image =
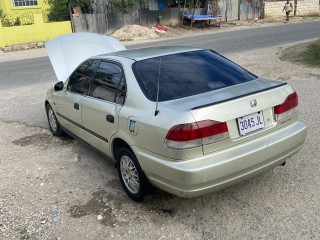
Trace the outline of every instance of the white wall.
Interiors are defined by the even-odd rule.
[[[302,15],[309,15],[320,14],[319,9],[319,0],[302,0],[297,2],[297,16]],[[265,18],[272,17],[284,17],[286,12],[282,12],[282,10],[286,2],[287,1],[277,1],[275,2],[265,2]],[[294,7],[294,1],[292,0],[291,2]],[[293,12],[292,11],[291,16],[293,16]]]

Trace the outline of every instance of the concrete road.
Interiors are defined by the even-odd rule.
[[[315,21],[313,22],[308,22],[296,24],[286,24],[279,26],[268,27],[234,31],[228,32],[216,33],[198,36],[166,40],[159,42],[153,42],[138,44],[133,44],[129,46],[129,48],[158,46],[162,45],[181,46],[189,46],[212,49],[222,54],[231,53],[237,53],[243,51],[251,50],[279,45],[301,41],[308,39],[316,38],[320,37],[320,21]]]
[[[127,48],[132,48],[152,46],[169,45],[185,45],[213,49],[220,53],[225,54],[237,53],[249,50],[272,46],[279,46],[284,44],[316,38],[320,36],[320,21],[315,21],[296,24],[285,24],[280,26],[268,27],[209,34],[161,41],[154,41],[135,44],[130,44]],[[43,84],[43,96],[45,93],[45,89],[55,82],[55,76],[49,60],[46,56],[39,58],[9,62],[4,62],[0,63],[0,69],[1,89],[7,93],[19,91],[34,91],[33,86],[39,86],[39,83]],[[0,109],[0,120],[21,122],[32,126],[47,127],[43,106],[42,99],[35,99],[32,106],[26,106],[27,99],[17,93],[17,97],[9,104],[19,106],[19,110],[9,107]]]

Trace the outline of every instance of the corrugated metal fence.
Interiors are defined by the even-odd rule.
[[[111,34],[115,31],[127,25],[137,24],[139,25],[151,27],[157,24],[157,19],[160,14],[161,18],[161,24],[165,25],[178,26],[180,23],[183,9],[175,8],[168,8],[162,11],[141,9],[132,11],[128,13],[116,12],[111,12],[92,14],[82,14],[73,17],[73,24],[76,32],[95,32],[103,34]],[[264,0],[239,0],[228,0],[215,0],[213,14],[218,15],[222,15],[222,22],[228,22],[236,20],[247,20],[261,17],[263,12],[263,4],[259,3]],[[207,14],[207,9],[195,9],[195,14]],[[184,13],[192,14],[194,9],[185,9]]]
[[[110,34],[118,29],[127,25],[137,24],[139,25],[151,27],[157,24],[157,18],[160,14],[161,18],[161,24],[175,26],[179,25],[181,17],[180,13],[178,8],[168,8],[163,11],[149,10],[144,10],[144,9],[132,11],[129,13],[113,12],[93,14],[81,14],[78,16],[74,16],[73,19],[74,27],[76,32],[82,32],[86,31],[91,32],[95,32],[103,34]]]

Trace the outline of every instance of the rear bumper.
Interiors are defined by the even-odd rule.
[[[181,197],[192,197],[201,195],[221,189],[272,168],[282,163],[289,157],[295,154],[304,144],[307,134],[307,125],[303,122],[299,121],[295,123],[275,132],[246,143],[227,149],[193,159],[181,161],[174,161],[160,156],[140,148],[132,147],[149,181],[160,189]]]

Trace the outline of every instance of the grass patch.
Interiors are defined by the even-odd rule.
[[[316,14],[306,15],[298,15],[295,17],[309,18],[319,18],[320,15],[317,13]]]
[[[288,48],[284,50],[281,54],[280,59],[285,61],[289,61],[295,63],[299,63],[315,67],[320,67],[320,39],[317,40],[312,42],[299,44]]]

